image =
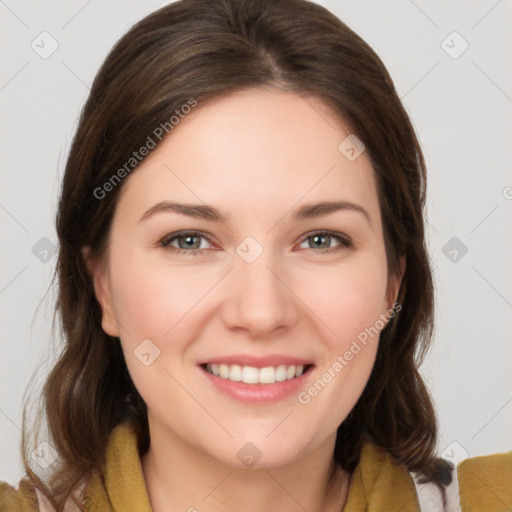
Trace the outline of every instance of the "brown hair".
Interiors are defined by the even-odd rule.
[[[345,470],[355,470],[363,440],[369,439],[410,469],[441,486],[450,481],[449,464],[435,457],[437,429],[433,404],[418,370],[433,333],[433,288],[431,270],[424,237],[425,165],[418,139],[385,67],[373,50],[338,18],[322,7],[306,0],[182,0],[159,9],[136,24],[115,45],[96,76],[79,121],[65,169],[56,219],[59,247],[57,267],[58,293],[55,314],[59,313],[65,346],[44,385],[43,401],[51,442],[60,455],[60,464],[46,484],[30,469],[28,455],[24,455],[25,469],[38,488],[45,493],[58,510],[79,481],[101,466],[111,430],[121,422],[130,421],[136,428],[141,455],[149,448],[147,409],[128,374],[119,339],[108,336],[101,328],[101,309],[80,250],[87,245],[98,259],[104,253],[122,181],[100,200],[93,194],[145,143],[149,135],[192,97],[200,103],[243,88],[270,87],[322,98],[365,145],[376,175],[390,276],[399,274],[399,257],[405,254],[406,266],[397,302],[404,307],[381,333],[376,362],[362,396],[338,430],[334,457]],[[23,452],[27,430],[23,416]]]

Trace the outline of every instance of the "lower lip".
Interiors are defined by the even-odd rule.
[[[203,367],[200,367],[201,372],[205,375],[214,387],[221,392],[233,398],[246,403],[271,403],[280,401],[288,397],[293,394],[297,394],[300,389],[308,378],[313,368],[312,366],[299,377],[284,381],[271,384],[249,384],[242,382],[237,382],[215,376],[206,371]]]

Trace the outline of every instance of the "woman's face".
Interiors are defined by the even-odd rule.
[[[348,138],[350,133],[321,100],[290,93],[253,89],[222,97],[193,109],[125,181],[114,216],[108,251],[95,277],[96,293],[105,310],[102,326],[108,334],[119,337],[130,374],[148,409],[150,428],[225,464],[275,467],[295,460],[322,446],[332,448],[337,430],[362,393],[374,363],[379,336],[396,298],[399,281],[388,282],[385,248],[375,178],[367,155]]]

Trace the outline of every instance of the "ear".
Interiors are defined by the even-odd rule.
[[[86,246],[81,248],[81,253],[88,271],[93,283],[96,298],[101,306],[102,312],[102,327],[105,332],[111,336],[115,337],[119,337],[119,329],[118,324],[115,318],[115,310],[113,306],[112,293],[108,271],[102,260],[91,255],[90,247]]]
[[[405,254],[399,255],[399,270],[398,275],[391,276],[389,279],[388,284],[386,299],[387,299],[388,309],[392,309],[397,300],[399,293],[401,285],[406,268],[406,258]]]

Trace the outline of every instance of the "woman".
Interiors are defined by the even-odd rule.
[[[162,8],[139,22],[118,42],[98,73],[83,111],[67,162],[57,216],[59,242],[57,307],[67,345],[44,386],[44,403],[50,435],[33,453],[24,437],[26,477],[17,489],[0,485],[0,510],[92,510],[96,511],[235,510],[382,511],[459,510],[507,510],[512,506],[510,453],[464,461],[457,470],[435,455],[437,433],[434,407],[417,368],[429,345],[433,322],[433,286],[424,237],[425,163],[414,130],[382,62],[364,41],[324,8],[303,0],[184,0]]]

